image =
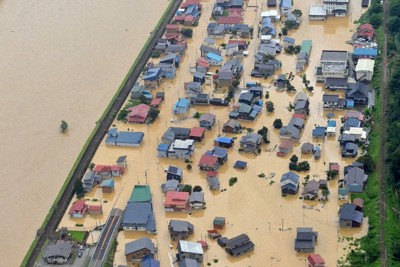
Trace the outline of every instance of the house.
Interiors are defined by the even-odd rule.
[[[188,202],[189,198],[189,193],[187,192],[167,192],[165,196],[164,207],[166,212],[167,211],[181,211],[186,212],[190,210],[190,207]]]
[[[312,40],[303,40],[301,44],[301,47],[300,52],[297,56],[296,63],[296,71],[299,72],[303,71],[306,65],[308,65],[309,60],[312,46]]]
[[[234,76],[232,71],[230,70],[225,70],[218,73],[218,86],[221,87],[227,87],[231,85],[232,84],[233,76]]]
[[[91,215],[101,215],[103,213],[102,209],[102,205],[90,205],[88,208],[88,213]]]
[[[358,167],[354,167],[349,170],[345,176],[344,181],[344,186],[348,188],[349,188],[350,193],[362,193],[366,182],[368,178],[368,175],[364,173],[364,170]]]
[[[335,91],[336,90],[347,90],[348,88],[347,78],[337,78],[331,77],[325,79],[325,88],[329,90]]]
[[[328,120],[326,132],[327,136],[335,136],[336,132],[336,121],[334,120]]]
[[[263,63],[260,64],[255,64],[253,69],[251,72],[251,76],[254,77],[258,77],[265,78],[273,75],[275,71],[274,65]]]
[[[143,78],[145,88],[152,88],[150,89],[156,88],[160,85],[161,79],[161,72],[162,72],[161,68],[157,67],[158,68],[151,68],[147,70],[145,75]]]
[[[272,22],[276,22],[280,21],[281,18],[279,14],[277,9],[269,9],[269,10],[262,12],[261,13],[261,17],[263,18],[267,17],[271,19]]]
[[[159,39],[157,42],[157,43],[154,48],[154,51],[157,51],[163,54],[165,53],[167,48],[171,43],[168,39]]]
[[[226,27],[222,25],[218,25],[215,23],[209,23],[209,25],[207,28],[208,35],[212,38],[217,39],[221,39],[223,38],[226,31],[227,31]]]
[[[167,182],[161,185],[161,188],[164,194],[166,194],[166,192],[173,191],[179,191],[179,181],[174,179],[170,179],[172,180],[167,180]]]
[[[314,148],[313,144],[309,143],[303,143],[303,145],[301,147],[301,153],[304,154],[312,154],[313,152],[313,148]]]
[[[174,64],[168,63],[160,63],[159,62],[158,67],[161,68],[161,77],[164,78],[173,79],[175,77],[176,73],[176,68]]]
[[[226,148],[230,148],[232,147],[234,143],[234,139],[232,138],[220,136],[215,139],[214,140],[214,146],[217,146]]]
[[[203,140],[205,133],[205,128],[201,127],[193,127],[190,132],[189,134],[189,138],[194,140],[200,142]]]
[[[202,85],[201,82],[187,82],[189,83],[184,83],[184,87],[186,95],[189,97],[195,97],[199,92],[200,94],[202,90],[201,85]]]
[[[163,143],[169,144],[173,143],[176,139],[185,140],[190,138],[190,133],[191,129],[190,128],[174,127],[169,127],[163,135],[161,140],[162,140]]]
[[[358,111],[348,111],[344,114],[346,115],[342,118],[342,122],[343,122],[350,118],[355,118],[362,122],[364,121],[364,114],[362,112]]]
[[[318,232],[314,232],[312,228],[306,227],[298,227],[297,229],[297,233],[295,241],[295,250],[298,252],[313,252],[315,248],[315,244],[317,240],[318,236]]]
[[[141,267],[158,267],[162,266],[160,265],[160,261],[153,259],[153,257],[151,256],[145,256],[142,261]],[[124,266],[120,265],[117,267],[126,267],[128,266]]]
[[[378,52],[377,48],[369,48],[359,47],[355,47],[353,51],[353,58],[354,60],[363,59],[374,59],[378,56]]]
[[[280,138],[284,139],[299,140],[300,138],[300,129],[291,124],[285,126],[280,129],[279,134]]]
[[[312,131],[312,137],[317,139],[321,138],[325,138],[326,134],[326,127],[316,126]]]
[[[348,51],[327,50],[323,50],[321,56],[320,61],[320,65],[321,66],[317,67],[316,74],[317,81],[325,82],[325,79],[329,77],[346,78],[348,74]]]
[[[203,263],[203,253],[204,255],[203,249],[201,244],[196,242],[192,242],[181,240],[179,240],[177,248],[178,249],[178,253],[177,258],[178,256],[178,261],[188,258],[189,259],[193,259],[199,263]]]
[[[332,15],[338,17],[346,16],[348,13],[349,5],[349,1],[347,0],[323,0],[323,3],[328,15]]]
[[[198,262],[194,259],[189,258],[185,258],[177,262],[178,263],[178,267],[201,267],[202,265],[202,264]]]
[[[152,100],[150,104],[151,107],[156,108],[158,109],[160,105],[163,100],[162,98],[156,98]]]
[[[243,103],[249,105],[251,105],[253,102],[254,94],[250,92],[242,92],[239,97],[238,101],[239,103]]]
[[[229,119],[226,123],[224,123],[222,131],[224,132],[233,133],[238,133],[240,132],[242,127],[241,126],[238,121],[233,119]]]
[[[210,53],[220,56],[222,55],[222,51],[215,48],[209,46],[201,45],[200,48],[201,56],[204,57],[209,53]]]
[[[286,87],[286,82],[287,84],[286,78],[284,74],[280,74],[280,76],[279,74],[275,82],[278,89],[282,89],[282,88]]]
[[[100,180],[101,182],[101,177],[97,175],[94,174],[94,172],[88,171],[84,176],[82,179],[83,187],[85,193],[91,192],[94,186],[99,184]]]
[[[233,111],[229,114],[229,118],[232,119],[240,119],[245,120],[254,121],[257,116],[260,112],[262,107],[261,106],[253,105],[252,106],[242,103],[237,103],[239,104],[234,106],[234,111]]]
[[[165,99],[165,92],[156,92],[156,99],[159,98],[163,100]]]
[[[143,98],[143,93],[145,89],[144,86],[141,85],[137,82],[132,88],[130,92],[130,95],[131,99],[135,100],[136,98],[137,100],[141,99],[142,96]]]
[[[181,168],[174,166],[170,165],[166,171],[167,175],[166,176],[167,181],[170,180],[176,180],[180,182],[182,182],[181,181],[183,177],[183,172],[182,168]]]
[[[228,253],[232,256],[237,257],[254,250],[254,244],[246,234],[242,234],[228,240],[226,245],[225,250]]]
[[[355,70],[356,74],[356,79],[359,81],[366,81],[368,82],[372,80],[372,77],[374,72],[374,68],[375,60],[366,58],[362,58],[358,60]]]
[[[205,204],[206,204],[204,200],[204,192],[192,192],[190,195],[189,200],[189,204],[191,209],[205,209]]]
[[[207,128],[205,129],[211,130],[211,129],[215,122],[216,118],[217,117],[213,114],[209,113],[204,113],[199,119],[199,123],[200,127]]]
[[[361,142],[365,142],[367,138],[367,134],[366,130],[360,127],[350,127],[349,129],[344,131],[342,135],[342,136],[346,135],[350,135],[350,136],[354,137],[354,142],[356,141]],[[343,140],[344,139],[341,140],[341,144]]]
[[[218,177],[217,178],[218,173],[214,171],[210,171],[208,172],[207,173],[207,180],[210,190],[215,191],[220,189],[220,183]]]
[[[225,225],[225,217],[215,217],[213,221],[213,228],[216,229],[223,229]]]
[[[353,158],[357,156],[358,152],[358,148],[357,144],[351,143],[346,143],[343,148],[341,153],[342,157],[351,157]]]
[[[171,238],[174,240],[178,239],[179,240],[183,239],[187,239],[189,235],[193,234],[194,230],[194,225],[186,221],[176,220],[170,220],[168,227]]]
[[[290,125],[296,127],[297,129],[302,130],[304,128],[305,120],[301,118],[291,118],[288,125]]]
[[[173,54],[168,54],[162,58],[160,59],[159,63],[162,64],[170,65],[175,68],[178,68],[180,63],[180,56],[176,54],[172,53]],[[178,27],[180,26],[174,25],[172,26],[176,26]]]
[[[175,104],[173,108],[173,113],[176,114],[185,114],[188,110],[190,107],[190,101],[184,98],[179,98],[177,102]]]
[[[104,180],[101,185],[102,191],[102,193],[112,193],[114,190],[114,180],[110,179],[111,180]]]
[[[241,40],[229,40],[228,43],[229,44],[231,45],[236,44],[238,45],[238,49],[241,50],[246,50],[248,47],[247,43],[245,42],[247,41]]]
[[[175,54],[181,56],[183,56],[185,53],[186,48],[186,44],[182,43],[178,44],[170,44],[166,49],[165,53],[168,54]]]
[[[181,31],[181,29],[179,25],[173,24],[167,24],[165,28],[165,33],[163,34],[167,37],[168,36],[180,35]]]
[[[286,13],[284,17],[285,19],[285,24],[289,24],[294,26],[293,27],[297,29],[300,23],[300,19],[297,16],[290,12],[289,12],[287,13]]]
[[[203,41],[202,45],[209,46],[207,47],[215,48],[216,46],[216,41],[213,39],[209,37],[205,37],[205,39]]]
[[[310,182],[309,180],[305,186],[304,186],[302,194],[303,199],[308,200],[313,200],[318,198],[319,187],[320,185],[318,181],[312,180]]]
[[[216,156],[204,154],[201,158],[199,162],[199,166],[200,170],[215,171],[217,170],[220,165],[220,162],[218,161],[218,157]]]
[[[290,0],[280,0],[280,9],[282,14],[286,14],[289,13],[292,7],[292,1]]]
[[[88,209],[88,205],[86,204],[84,199],[81,199],[74,202],[69,210],[68,214],[72,217],[75,218],[83,218],[86,213],[87,213]]]
[[[65,242],[59,242],[55,244],[50,244],[46,246],[45,250],[42,257],[46,263],[51,264],[62,264],[67,262],[70,257],[72,253],[73,246],[71,243]]]
[[[230,16],[220,16],[216,21],[217,25],[228,27],[234,27],[234,26],[242,23],[243,19],[242,17]]]
[[[339,210],[339,226],[343,228],[361,227],[363,219],[363,213],[359,211],[356,210],[356,205],[347,203],[343,205],[342,205]]]
[[[267,0],[267,6],[270,7],[276,7],[276,0]]]
[[[144,133],[142,132],[133,132],[125,131],[119,132],[117,128],[111,128],[108,132],[105,141],[106,145],[114,146],[131,147],[139,147],[142,142],[144,137]]]
[[[308,266],[311,267],[325,267],[325,262],[323,258],[318,254],[317,254],[312,253],[307,256]]]
[[[209,94],[205,93],[199,93],[192,97],[191,96],[190,102],[191,100],[191,104],[196,105],[209,105],[210,103],[210,98]]]
[[[329,171],[335,171],[339,173],[340,169],[340,165],[339,164],[334,162],[330,162],[329,165]]]
[[[133,189],[130,197],[128,203],[135,202],[149,202],[149,204],[152,200],[150,189],[150,187],[146,185],[135,185]]]
[[[156,224],[153,210],[151,202],[129,202],[126,207],[125,210],[122,221],[122,228],[127,231],[146,231],[147,233],[156,234]]]
[[[205,155],[208,155],[217,157],[220,164],[222,165],[227,161],[228,157],[228,155],[227,150],[224,149],[220,147],[215,147],[211,150],[206,151]]]
[[[375,35],[375,31],[372,25],[368,23],[367,23],[360,25],[357,30],[357,33],[359,38],[363,38],[367,40],[373,40]]]
[[[111,166],[109,165],[101,165],[97,164],[93,170],[93,171],[96,176],[100,176],[103,179],[107,179],[111,178]]]
[[[205,76],[206,74],[202,72],[198,71],[196,71],[193,75],[193,82],[200,82],[202,85],[205,81]]]
[[[353,200],[353,204],[357,207],[356,208],[357,211],[361,211],[362,212],[364,208],[364,200],[361,198],[356,198]]]
[[[297,194],[299,187],[299,176],[292,172],[288,172],[288,173],[283,174],[280,181],[281,190],[282,194],[289,194],[293,195]]]
[[[259,86],[254,86],[249,88],[248,87],[249,92],[253,94],[255,98],[256,97],[262,98],[263,96],[263,88]]]
[[[310,108],[309,107],[309,101],[307,100],[300,100],[295,103],[294,113],[296,114],[300,114],[309,115]]]
[[[346,120],[345,120],[343,124],[343,128],[345,131],[350,129],[352,127],[356,127],[358,128],[362,126],[362,121],[360,121],[360,120],[356,118],[351,117]]]
[[[227,44],[225,47],[225,52],[226,56],[232,56],[234,53],[239,51],[239,47],[238,44]]]
[[[206,54],[206,59],[211,66],[220,66],[222,63],[222,57],[219,55],[215,54],[211,52],[210,52]]]
[[[323,5],[311,5],[310,9],[309,10],[309,20],[319,20],[323,21],[326,20],[327,16],[327,12]]]
[[[261,144],[262,136],[256,133],[248,133],[248,134],[242,137],[240,141],[240,145],[241,149],[245,152],[251,152],[256,153],[258,150]]]
[[[323,100],[322,98],[323,103],[323,107],[326,108],[334,109],[338,107],[339,97],[339,95],[327,94],[323,94]]]
[[[340,188],[339,186],[338,191],[338,199],[341,200],[348,200],[349,198],[349,193],[350,193],[348,188]]]
[[[153,257],[155,253],[155,247],[151,239],[145,237],[126,243],[125,246],[125,250],[124,252],[126,259],[127,262],[140,262],[144,257],[149,255]]]
[[[280,150],[277,152],[277,156],[282,157],[283,157],[291,152],[293,148],[294,144],[294,142],[290,140],[285,140],[279,145],[278,149]]]
[[[193,155],[194,151],[194,141],[193,139],[189,139],[185,140],[176,139],[168,148],[167,155],[167,157],[171,158],[182,159],[188,159]]]
[[[196,71],[204,72],[208,72],[210,65],[206,59],[202,57],[200,57],[196,62]]]
[[[283,40],[284,48],[286,48],[290,46],[294,46],[295,44],[295,39],[287,36],[284,36]]]
[[[128,109],[129,113],[127,117],[129,123],[145,123],[150,111],[150,106],[147,105],[142,103],[136,106],[132,107]]]

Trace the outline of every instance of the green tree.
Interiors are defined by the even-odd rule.
[[[90,163],[89,167],[92,172],[95,166],[95,163],[91,162],[93,163]]]
[[[60,125],[60,129],[62,133],[65,133],[68,129],[69,126],[67,122],[63,120],[62,120]]]
[[[374,14],[370,16],[370,24],[375,28],[379,28],[379,27],[382,23],[382,14]]]
[[[326,172],[327,176],[327,180],[331,180],[335,178],[338,174],[338,171],[336,170],[329,170],[327,171]]]
[[[149,111],[149,113],[150,123],[154,122],[156,118],[157,118],[160,112],[160,110],[156,109],[152,107],[151,107]]]
[[[310,170],[310,166],[308,162],[306,161],[301,161],[303,162],[299,162],[297,168],[298,171],[308,171]]]
[[[269,94],[268,90],[265,94],[265,98],[268,99],[269,99]]]
[[[160,53],[160,52],[155,50],[155,52],[154,50],[151,54],[151,58],[159,58],[161,54]]]
[[[201,192],[203,190],[201,186],[197,185],[195,187],[194,185],[193,192]]]
[[[296,171],[297,169],[297,164],[293,162],[290,162],[289,165],[289,170]]]
[[[189,164],[187,164],[186,168],[187,166],[187,170],[190,170],[188,171],[192,170],[192,166],[189,162]]]
[[[296,10],[292,10],[294,11],[292,12],[295,16],[300,17],[302,16],[302,11],[298,9],[294,9]]]
[[[295,154],[291,156],[290,161],[290,162],[297,163],[298,162],[298,158]]]
[[[192,38],[193,34],[193,30],[190,28],[183,28],[181,32],[184,37],[188,38]]]
[[[274,106],[273,102],[269,101],[268,102],[267,100],[266,105],[267,112],[273,112],[274,110]]]
[[[327,189],[323,189],[322,192],[321,192],[324,199],[325,200],[327,200],[330,194],[330,191]]]
[[[233,80],[232,82],[232,86],[235,88],[237,88],[239,86],[240,82],[239,80]]]
[[[390,17],[388,23],[388,30],[392,33],[396,33],[400,31],[400,18],[396,16],[397,17]]]
[[[182,190],[182,192],[187,192],[191,193],[192,191],[192,186],[190,185],[185,185]]]
[[[288,29],[285,27],[283,27],[282,30],[282,35],[284,35],[284,36],[288,34]]]
[[[84,190],[82,181],[79,179],[77,179],[74,183],[74,190],[77,196],[77,198],[81,198],[84,197],[85,193],[84,195]]]
[[[285,24],[285,28],[288,29],[290,29],[297,28],[298,24],[294,21],[288,20],[283,24]],[[283,29],[282,30],[283,32]]]
[[[359,157],[356,161],[360,163],[364,164],[364,169],[367,174],[370,174],[374,171],[375,167],[375,163],[369,154],[365,154],[365,155]]]
[[[280,119],[275,119],[273,123],[273,127],[276,129],[281,129],[283,126],[282,120]]]

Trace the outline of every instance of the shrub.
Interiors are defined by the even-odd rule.
[[[291,162],[296,163],[298,162],[298,157],[296,155],[292,155],[290,159]]]
[[[269,97],[269,92],[267,91],[265,95],[265,98],[268,99]]]
[[[308,171],[310,170],[310,166],[308,162],[307,161],[303,161],[303,162],[298,163],[297,170],[300,171]]]
[[[194,185],[193,192],[201,192],[203,190],[201,186],[197,185],[195,187]]]
[[[240,82],[239,80],[233,80],[232,82],[232,86],[235,88],[237,88],[239,86]]]
[[[190,185],[185,185],[182,190],[182,192],[187,192],[191,193],[192,191],[192,186]]]
[[[160,56],[160,52],[158,51],[153,51],[151,54],[151,58],[159,58]]]
[[[155,120],[158,116],[160,112],[160,110],[156,109],[152,107],[151,106],[149,113],[149,120],[150,118],[149,122],[151,123],[155,121]]]
[[[276,129],[281,129],[283,126],[282,120],[280,119],[275,119],[273,123],[273,127]]]
[[[231,177],[229,180],[229,186],[233,186],[237,181],[238,180],[237,177]]]
[[[192,165],[191,164],[187,164],[187,166],[186,166],[189,171],[192,170]]]
[[[290,162],[289,165],[289,169],[293,171],[296,171],[297,169],[297,164],[293,162]]]
[[[269,101],[268,102],[267,100],[266,105],[267,112],[273,112],[274,110],[274,106],[273,102]]]
[[[193,32],[193,30],[189,28],[183,28],[181,32],[184,37],[188,38],[192,38]]]

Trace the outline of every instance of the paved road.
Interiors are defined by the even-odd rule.
[[[103,229],[100,237],[94,252],[91,260],[89,266],[92,267],[102,266],[102,265],[106,259],[109,250],[117,233],[120,223],[121,223],[122,211],[118,209],[113,209],[111,212],[109,217]]]
[[[383,23],[384,37],[382,51],[382,62],[381,83],[381,87],[382,115],[380,123],[380,154],[379,167],[378,171],[380,180],[380,229],[379,231],[380,245],[381,267],[387,267],[387,249],[385,243],[385,236],[384,227],[386,220],[386,181],[387,177],[386,154],[386,145],[387,135],[386,131],[387,125],[387,102],[388,98],[387,94],[388,72],[387,44],[387,20],[389,13],[389,0],[383,0]]]

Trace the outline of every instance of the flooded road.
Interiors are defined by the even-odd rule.
[[[168,1],[155,0],[151,2],[122,0],[117,3],[103,0],[97,1],[39,1],[35,0],[21,1],[0,1],[0,34],[2,42],[0,49],[0,88],[2,95],[0,99],[1,140],[0,145],[2,152],[0,156],[3,189],[0,193],[0,207],[3,215],[0,225],[1,244],[0,266],[16,266],[20,263],[36,234],[67,175],[89,135],[148,37],[167,6]],[[63,135],[59,131],[60,120],[67,120],[70,128],[67,134]],[[157,9],[152,8],[157,3]]]
[[[90,229],[105,222],[112,207],[124,208],[128,200],[134,185],[146,183],[145,172],[153,195],[153,202],[158,232],[157,236],[150,236],[158,247],[158,258],[163,266],[169,266],[170,256],[175,254],[176,250],[169,247],[171,243],[167,228],[169,219],[184,219],[194,224],[195,230],[189,241],[206,240],[210,246],[205,254],[204,267],[208,263],[214,266],[307,266],[305,255],[294,251],[294,240],[296,233],[296,227],[312,227],[320,233],[315,252],[320,253],[325,260],[327,266],[335,266],[337,261],[348,251],[348,242],[343,237],[360,237],[366,234],[368,227],[368,219],[364,219],[363,226],[359,229],[338,229],[338,210],[340,204],[337,193],[338,183],[337,179],[327,183],[331,194],[328,202],[306,201],[299,199],[300,194],[293,196],[282,197],[279,184],[280,176],[289,171],[288,166],[290,155],[283,158],[276,157],[276,146],[280,144],[279,131],[272,128],[273,121],[277,118],[282,119],[284,125],[288,123],[293,113],[288,110],[289,102],[293,103],[295,94],[276,91],[272,83],[273,79],[256,79],[249,77],[254,61],[253,57],[259,41],[256,37],[251,41],[249,49],[250,55],[244,60],[244,69],[245,75],[242,82],[252,80],[260,82],[270,94],[270,99],[275,105],[275,113],[267,114],[264,109],[255,122],[240,122],[244,126],[257,130],[265,126],[270,130],[270,144],[262,146],[262,153],[257,156],[250,154],[238,153],[240,134],[233,147],[229,151],[228,161],[219,169],[221,188],[228,189],[223,192],[211,192],[208,188],[205,173],[198,170],[197,165],[202,154],[213,147],[213,139],[220,135],[222,126],[228,118],[230,107],[200,106],[192,107],[186,116],[178,118],[172,114],[172,107],[179,97],[184,97],[183,83],[193,80],[188,67],[194,66],[202,41],[207,34],[205,29],[208,24],[214,1],[203,1],[203,10],[199,25],[194,31],[193,38],[189,43],[187,52],[182,60],[176,77],[173,81],[164,79],[161,86],[153,91],[165,91],[165,100],[161,105],[161,114],[153,125],[131,125],[114,122],[119,129],[141,131],[145,133],[144,141],[139,148],[123,148],[107,147],[102,143],[93,161],[98,164],[113,164],[119,155],[128,155],[128,170],[121,178],[116,179],[115,193],[102,195],[100,187],[85,196],[89,204],[95,204],[102,199],[104,216],[87,216],[83,219],[72,219],[65,214],[60,226],[67,226],[76,229],[75,224],[83,224],[85,229]],[[293,153],[299,157],[300,161],[308,160],[312,169],[306,173],[299,173],[302,183],[306,175],[310,175],[311,180],[325,179],[329,162],[339,162],[342,171],[345,165],[350,164],[353,160],[341,158],[337,139],[341,125],[340,117],[344,115],[343,111],[333,112],[338,125],[335,138],[328,138],[323,141],[312,140],[311,133],[314,125],[326,125],[328,112],[324,111],[321,103],[323,91],[320,85],[315,85],[314,69],[319,63],[320,56],[323,49],[351,51],[351,46],[343,43],[350,38],[356,26],[352,22],[361,15],[360,2],[351,1],[350,16],[343,18],[329,18],[324,22],[309,22],[307,13],[311,3],[307,1],[295,1],[295,7],[303,11],[302,23],[299,29],[290,31],[288,35],[296,39],[296,44],[300,44],[302,40],[312,39],[311,63],[305,72],[314,89],[313,93],[307,93],[311,103],[311,111],[300,141],[295,147]],[[210,112],[217,115],[217,125],[210,131],[206,131],[204,140],[196,145],[195,154],[192,158],[193,169],[188,171],[183,160],[158,158],[156,149],[165,130],[170,126],[187,127],[198,126],[198,121],[191,116],[196,112]],[[195,211],[191,215],[173,212],[164,213],[163,196],[159,186],[166,180],[164,171],[170,164],[183,168],[184,176],[183,183],[202,186],[207,204],[207,210]],[[209,240],[206,236],[207,230],[212,229],[212,221],[215,216],[225,216],[227,223],[222,235],[230,238],[246,232],[255,244],[255,251],[248,255],[233,259],[213,240]],[[119,243],[114,264],[127,264],[124,255],[124,244],[147,235],[143,233],[121,231],[118,236]],[[321,145],[322,151],[321,159],[315,160],[310,156],[300,155],[300,145],[305,142]],[[280,73],[295,72],[295,57],[283,53],[276,57],[284,63]],[[259,22],[260,13],[267,8],[248,8],[244,13],[246,22],[252,25]],[[237,159],[248,161],[248,169],[243,171],[231,168]],[[292,83],[299,92],[306,92],[300,76],[296,76]],[[238,182],[230,188],[227,181],[232,177],[238,177]],[[211,85],[203,85],[203,91],[212,93],[213,89]],[[258,178],[261,173],[265,174],[267,178]],[[248,5],[256,5],[257,1],[253,0]],[[343,179],[343,170],[338,176]]]

